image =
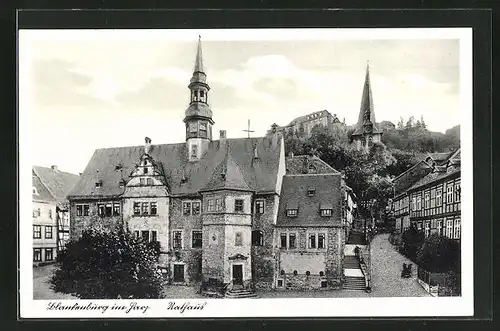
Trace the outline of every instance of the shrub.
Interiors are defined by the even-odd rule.
[[[424,241],[424,235],[423,231],[418,230],[416,227],[412,226],[404,231],[402,235],[402,242],[400,248],[400,253],[404,255],[409,259],[416,263],[417,259],[418,252],[422,245]]]
[[[59,268],[55,272],[51,280],[52,287],[55,291],[74,294],[80,298],[85,299],[150,298],[159,298],[162,287],[162,278],[156,267],[157,253],[153,244],[148,244],[134,238],[130,233],[122,231],[116,233],[102,232],[93,230],[83,232],[82,236],[77,240],[70,241],[66,246],[66,250],[58,255]]]
[[[425,240],[417,255],[417,262],[419,266],[430,272],[437,272],[435,273],[447,272],[451,270],[457,270],[460,262],[460,243],[456,241],[437,234],[433,234],[425,239]]]

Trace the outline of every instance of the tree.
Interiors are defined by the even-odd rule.
[[[422,129],[426,130],[427,129],[426,125],[424,121],[423,115],[421,115],[421,117],[420,121]]]
[[[400,130],[404,129],[404,122],[403,117],[400,117],[400,119],[397,124],[397,129]]]
[[[129,232],[121,231],[115,233],[90,230],[84,232],[78,240],[72,240],[66,245],[66,249],[59,254],[57,259],[60,265],[51,279],[52,286],[55,291],[74,294],[83,299],[149,298],[159,298],[162,288],[162,277],[156,267],[158,256],[157,244],[146,243],[139,239],[135,239]]]
[[[405,129],[410,129],[414,127],[414,118],[412,115],[408,120],[406,124]]]
[[[440,273],[441,272],[447,272],[451,270],[456,270],[460,259],[460,246],[459,242],[437,234],[433,234],[426,238],[418,252],[417,257],[417,263],[427,271]]]

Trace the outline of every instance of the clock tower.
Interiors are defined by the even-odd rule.
[[[203,63],[201,43],[201,36],[198,41],[197,51],[194,69],[188,88],[190,89],[190,103],[185,112],[185,116],[184,121],[186,129],[186,141],[187,157],[189,161],[198,161],[206,151],[212,138],[212,127],[214,123],[208,97],[210,88],[206,81],[206,75],[203,68]]]

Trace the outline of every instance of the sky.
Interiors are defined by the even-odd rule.
[[[272,124],[285,125],[298,116],[325,109],[350,124],[355,124],[359,111],[367,61],[369,65],[374,104],[377,121],[387,120],[396,124],[400,118],[423,117],[429,130],[442,132],[460,123],[460,44],[457,38],[432,38],[424,32],[410,38],[402,33],[395,37],[338,37],[339,28],[313,33],[301,31],[288,33],[283,29],[275,35],[267,30],[253,30],[249,33],[234,33],[237,31],[150,30],[21,30],[19,37],[19,112],[30,117],[32,132],[40,132],[31,139],[33,164],[44,166],[57,165],[61,170],[76,173],[83,172],[95,149],[143,144],[145,136],[151,137],[153,144],[184,142],[184,112],[188,105],[190,95],[187,86],[193,70],[198,34],[202,37],[204,67],[210,87],[209,100],[213,113],[215,139],[219,130],[226,130],[228,138],[244,137],[248,119],[255,136],[263,136]]]

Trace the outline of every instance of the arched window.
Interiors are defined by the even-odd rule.
[[[282,269],[280,272],[281,275],[284,275],[285,273],[284,269],[283,271]]]
[[[310,276],[310,271],[306,271],[306,276]]]
[[[263,232],[259,230],[255,230],[253,231],[252,232],[252,245],[255,246],[263,246]]]
[[[295,269],[293,272],[294,275],[297,275],[298,273],[297,269],[296,271]]]
[[[319,274],[320,276],[324,276],[324,272],[322,271],[320,271]]]

